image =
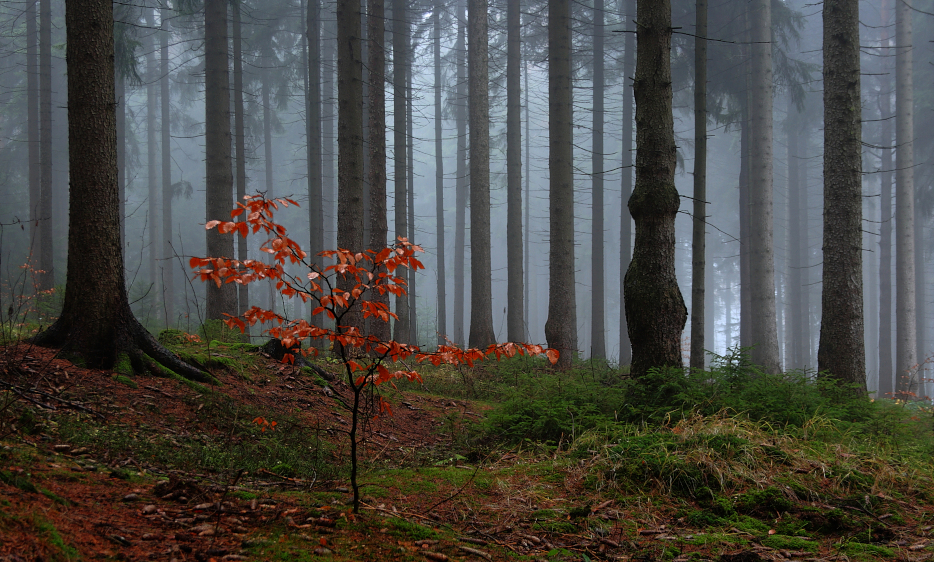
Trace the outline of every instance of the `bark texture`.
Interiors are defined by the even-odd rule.
[[[408,238],[407,217],[407,178],[408,172],[406,148],[408,144],[406,114],[407,116],[406,70],[408,59],[409,26],[407,20],[406,0],[393,0],[392,7],[393,28],[392,33],[393,61],[394,141],[393,145],[394,155],[394,201],[395,237]],[[409,295],[398,295],[395,300],[395,311],[398,317],[395,323],[393,338],[397,341],[407,343],[411,342]],[[411,272],[404,268],[397,270],[396,275],[408,281]]]
[[[638,6],[637,58],[634,90],[636,105],[636,185],[628,206],[636,226],[634,253],[624,281],[627,321],[633,352],[631,372],[634,377],[642,377],[653,367],[682,366],[681,334],[687,320],[687,311],[675,277],[675,219],[680,203],[674,180],[676,157],[673,126],[670,57],[671,35],[671,11],[669,1],[640,0]]]
[[[620,279],[624,279],[632,257],[632,218],[627,204],[632,194],[633,182],[633,90],[630,82],[634,74],[636,42],[635,34],[636,0],[626,0],[624,13],[627,23],[627,31],[624,42],[623,87],[622,167],[621,192],[620,265]],[[624,284],[620,284],[619,300],[620,304],[620,345],[619,365],[629,365],[632,360],[632,349],[625,309]]]
[[[468,342],[469,347],[485,348],[495,343],[492,315],[491,249],[490,230],[490,173],[488,71],[488,14],[489,6],[487,0],[468,0],[468,109],[470,124],[469,157],[470,173],[471,309]]]
[[[714,342],[705,342],[705,300],[706,260],[706,167],[707,151],[706,124],[707,116],[706,103],[707,59],[707,0],[696,0],[696,7],[694,120],[695,132],[695,155],[693,185],[692,275],[690,366],[692,370],[703,370],[705,361],[705,346]]]
[[[241,4],[238,0],[233,7],[232,29],[234,56],[233,64],[234,122],[234,131],[236,167],[236,183],[237,201],[242,202],[246,192],[246,170],[243,80]],[[237,309],[238,315],[242,314],[249,309],[249,284],[238,284],[237,293],[238,304]],[[247,242],[241,237],[237,237],[237,257],[241,262],[248,259]],[[246,215],[244,214],[237,219],[240,223],[246,220]]]
[[[453,335],[455,343],[461,346],[466,344],[464,329],[465,323],[465,283],[466,215],[469,186],[469,179],[467,165],[467,88],[466,41],[466,24],[464,17],[466,6],[464,0],[459,0],[457,4],[456,20],[458,26],[455,50],[457,83],[455,107],[457,130],[457,153],[455,199],[454,281]]]
[[[574,240],[574,209],[572,107],[573,99],[571,85],[571,24],[569,0],[549,0],[548,45],[549,68],[548,72],[549,90],[549,215],[550,219],[549,272],[549,304],[545,332],[548,346],[559,351],[560,356],[557,367],[568,368],[577,352],[577,333]]]
[[[40,177],[39,204],[37,214],[39,237],[38,256],[39,272],[37,276],[39,290],[47,290],[53,288],[55,283],[53,247],[53,238],[52,185],[53,181],[52,154],[52,60],[51,52],[52,46],[51,32],[52,32],[51,0],[39,0],[39,143]]]
[[[520,12],[520,1],[507,2],[507,60],[506,77],[507,99],[507,296],[507,340],[512,341],[525,341],[525,323],[523,297],[522,177],[521,128],[521,106],[520,71],[521,59]]]
[[[602,360],[606,359],[605,314],[604,192],[604,92],[605,88],[604,71],[604,0],[594,0],[593,46],[593,102],[592,185],[592,225],[591,248],[592,257],[591,268],[592,287],[591,304],[591,358]]]
[[[227,26],[227,0],[205,0],[205,80],[206,204],[206,220],[227,220],[232,206],[232,189],[230,115]],[[206,315],[208,319],[223,319],[225,314],[237,314],[237,296],[234,284],[223,284],[219,287],[212,283],[208,283],[206,289],[207,294]],[[211,229],[206,231],[207,255],[214,257],[233,257],[233,237]]]
[[[174,273],[174,254],[172,246],[173,214],[172,198],[173,194],[171,175],[171,136],[170,132],[171,118],[169,79],[169,54],[168,43],[170,32],[168,21],[172,12],[164,6],[160,13],[161,18],[160,45],[160,105],[161,115],[161,189],[162,211],[161,243],[159,248],[162,258],[160,269],[163,308],[166,326],[173,326],[175,318],[174,301],[175,296]]]
[[[377,252],[381,251],[388,242],[386,158],[385,81],[385,50],[384,46],[385,22],[383,0],[368,0],[368,61],[370,82],[369,87],[369,136],[370,164],[369,168],[370,230],[369,248]],[[388,341],[390,337],[390,324],[374,318],[370,324],[369,333],[382,341]],[[389,305],[389,294],[371,294],[372,301]]]
[[[441,20],[440,16],[441,6],[437,4],[432,11],[434,71],[434,96],[435,108],[434,121],[435,143],[435,178],[437,273],[436,291],[437,301],[437,341],[439,345],[446,343],[447,331],[446,272],[444,201],[443,126],[442,107],[441,103],[443,90],[441,67]]]
[[[846,383],[858,385],[864,393],[866,385],[863,302],[862,250],[861,138],[860,68],[859,53],[859,0],[824,0],[823,7],[824,141],[824,207],[823,252],[822,316],[818,354],[818,371]]]

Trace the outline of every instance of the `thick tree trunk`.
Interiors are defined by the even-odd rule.
[[[492,315],[491,247],[490,230],[490,173],[488,73],[488,15],[489,5],[487,0],[468,0],[468,109],[470,124],[469,152],[470,184],[471,300],[470,328],[468,342],[469,347],[485,348],[495,343]]]
[[[824,0],[823,9],[824,141],[824,201],[822,315],[818,361],[818,372],[833,377],[844,383],[856,385],[865,393],[866,377],[863,306],[862,246],[861,118],[859,40],[859,0]]]
[[[594,5],[593,40],[593,101],[592,182],[592,194],[591,273],[592,285],[591,308],[591,359],[606,360],[605,303],[604,198],[604,138],[604,92],[605,88],[604,71],[604,0],[595,0]]]
[[[241,4],[238,0],[233,7],[233,23],[232,27],[234,55],[233,66],[234,76],[233,80],[234,106],[234,128],[236,167],[236,179],[237,201],[242,202],[246,194],[245,126],[244,118],[242,45]],[[240,316],[250,308],[248,284],[238,284],[238,301],[237,311]],[[237,237],[237,258],[242,262],[248,259],[248,245],[242,237]],[[238,222],[246,221],[246,215],[240,215]]]
[[[40,184],[37,220],[39,232],[38,263],[39,272],[37,278],[39,291],[53,288],[55,283],[53,247],[52,182],[52,78],[51,35],[52,31],[51,0],[39,0],[39,140]]]
[[[118,218],[119,207],[116,157],[117,153],[114,68],[113,15],[111,2],[103,0],[76,0],[66,3],[66,25],[68,40],[68,121],[70,178],[68,260],[65,295],[61,316],[51,327],[34,338],[33,342],[40,345],[64,346],[65,355],[82,360],[88,367],[110,369],[127,357],[135,370],[147,370],[155,374],[166,373],[157,363],[178,374],[200,380],[210,380],[209,376],[186,364],[160,346],[132,315],[127,299]]]
[[[772,185],[772,111],[771,0],[754,0],[752,4],[751,23],[752,32],[749,119],[750,132],[749,193],[749,222],[756,227],[750,229],[750,287],[752,359],[755,364],[760,365],[769,373],[778,373],[781,369],[777,336],[774,270]]]
[[[433,45],[434,65],[434,91],[435,111],[434,115],[435,139],[435,182],[436,216],[437,278],[436,290],[437,302],[437,341],[439,345],[446,343],[447,331],[446,284],[446,273],[444,202],[443,132],[442,99],[441,48],[441,33],[440,4],[433,8],[432,17],[434,40]]]
[[[569,0],[549,0],[548,44],[549,120],[549,214],[550,218],[549,255],[549,304],[545,332],[548,346],[559,351],[560,355],[557,366],[564,369],[569,368],[578,351],[576,307],[574,227],[573,140],[571,65],[571,21]]]
[[[512,341],[525,341],[525,333],[523,265],[522,198],[521,104],[520,71],[521,59],[520,2],[515,0],[507,3],[507,66],[506,70],[507,106],[507,308],[507,340]]]
[[[369,138],[370,160],[369,175],[370,195],[370,233],[369,248],[377,253],[386,247],[388,234],[387,211],[386,142],[385,96],[385,13],[383,0],[368,0],[368,37],[369,47],[368,58],[369,74],[371,81],[369,85]],[[390,323],[375,319],[370,324],[369,333],[382,341],[388,341],[390,337]],[[389,294],[374,294],[371,299],[389,306]]]
[[[161,128],[162,221],[160,250],[162,257],[160,272],[161,284],[163,288],[162,297],[165,325],[170,327],[174,325],[175,315],[174,303],[175,297],[174,270],[174,255],[172,243],[173,218],[171,168],[171,137],[170,133],[171,117],[169,81],[169,51],[168,46],[170,33],[168,21],[172,12],[164,6],[160,13],[161,18],[160,45],[160,82]]]
[[[693,183],[694,188],[692,246],[692,290],[690,368],[694,371],[703,370],[705,362],[705,346],[713,342],[705,342],[705,314],[706,232],[706,178],[707,140],[706,122],[707,118],[706,101],[707,59],[707,0],[696,0],[695,75],[694,109],[695,143],[695,157]]]
[[[911,397],[920,390],[916,372],[917,358],[917,343],[915,299],[914,236],[914,213],[913,92],[911,0],[902,0],[895,3],[896,21],[896,108],[895,114],[896,128],[896,210],[896,389],[898,395],[905,398]]]
[[[394,156],[394,197],[395,237],[408,238],[407,213],[407,133],[406,72],[409,29],[407,19],[406,0],[393,0],[392,7],[393,86],[394,118],[394,140],[393,144]],[[407,295],[397,295],[395,302],[395,311],[398,317],[394,325],[393,338],[398,342],[411,343],[409,299]],[[396,275],[407,281],[411,272],[404,268],[397,270]]]
[[[627,204],[632,194],[633,179],[633,90],[629,82],[634,75],[636,42],[635,35],[636,0],[627,0],[624,4],[625,8],[624,15],[628,27],[624,42],[623,91],[622,165],[621,194],[620,265],[620,279],[624,279],[632,257],[632,218]],[[620,348],[619,365],[629,365],[632,360],[632,348],[626,316],[624,292],[624,284],[620,284]]]
[[[230,113],[228,68],[227,15],[227,0],[205,0],[205,108],[206,136],[206,220],[225,220],[229,215],[232,204],[232,191]],[[209,282],[206,288],[207,295],[206,316],[209,320],[225,318],[224,314],[235,314],[237,309],[237,295],[233,284],[223,284],[219,287]],[[233,237],[211,229],[206,231],[207,253],[213,257],[233,257]]]
[[[653,367],[682,367],[681,336],[687,317],[687,311],[675,276],[675,219],[680,203],[674,180],[676,149],[674,141],[670,60],[671,30],[671,13],[669,1],[639,0],[638,8],[637,61],[634,89],[636,105],[637,141],[636,186],[628,205],[636,226],[636,233],[633,257],[624,281],[628,328],[633,350],[631,372],[634,377],[643,377]]]
[[[467,80],[466,45],[465,0],[458,0],[456,21],[458,26],[455,48],[457,81],[455,109],[457,129],[457,150],[455,206],[454,276],[454,310],[453,314],[454,328],[454,342],[461,346],[466,344],[465,331],[465,284],[466,214],[469,186],[469,179],[467,165]]]

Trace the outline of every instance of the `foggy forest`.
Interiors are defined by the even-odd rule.
[[[642,334],[664,314],[630,310],[640,327],[627,329],[624,281],[638,236],[629,210],[639,183],[638,139],[636,0],[582,2],[470,0],[429,3],[367,0],[343,22],[335,2],[164,0],[113,4],[120,237],[126,287],[133,314],[151,332],[173,327],[196,333],[199,322],[258,305],[291,319],[307,318],[311,307],[256,283],[235,302],[212,307],[208,285],[191,281],[190,256],[217,255],[203,232],[208,220],[229,220],[228,211],[246,194],[291,198],[301,206],[277,213],[292,238],[315,254],[355,239],[362,247],[381,247],[401,236],[422,247],[425,268],[408,277],[409,295],[390,306],[408,322],[403,340],[428,349],[447,340],[465,347],[508,341],[548,343],[580,358],[624,366],[633,361],[631,333]],[[855,141],[859,142],[857,270],[829,270],[828,247],[846,234],[826,235],[824,221],[841,176],[824,177],[831,157],[825,145],[825,105],[828,48],[822,36],[822,5],[799,1],[671,1],[670,84],[677,208],[671,257],[687,315],[675,342],[684,365],[701,366],[731,349],[746,348],[764,369],[817,371],[829,279],[862,291],[853,302],[861,332],[862,380],[870,393],[928,395],[925,367],[934,355],[932,216],[934,212],[934,76],[934,4],[927,0],[859,2],[858,20],[858,82]],[[23,281],[21,265],[31,264],[36,290],[64,293],[69,245],[69,113],[65,1],[9,1],[0,5],[0,246],[4,299]],[[360,206],[345,239],[339,234],[340,182],[339,82],[354,79],[362,86],[351,101],[363,161],[353,201]],[[351,61],[362,74],[341,76],[340,32],[360,43]],[[230,257],[259,259],[261,240],[237,238]],[[60,300],[52,299],[43,314],[57,317]]]

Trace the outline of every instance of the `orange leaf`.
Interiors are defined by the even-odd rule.
[[[556,364],[560,355],[558,351],[554,349],[545,349],[545,353],[548,359],[552,364]]]
[[[206,230],[208,230],[213,228],[222,222],[218,220],[210,220],[212,221],[208,221],[205,225]]]

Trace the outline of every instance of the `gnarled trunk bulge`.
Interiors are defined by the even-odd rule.
[[[670,60],[671,28],[671,13],[669,1],[640,0],[638,4],[637,58],[634,91],[636,106],[636,179],[634,191],[628,205],[636,230],[633,257],[624,280],[626,316],[632,351],[631,373],[635,377],[642,377],[653,367],[682,366],[681,335],[687,319],[687,310],[678,286],[675,271],[675,219],[680,203],[674,180],[676,149],[674,140]]]

